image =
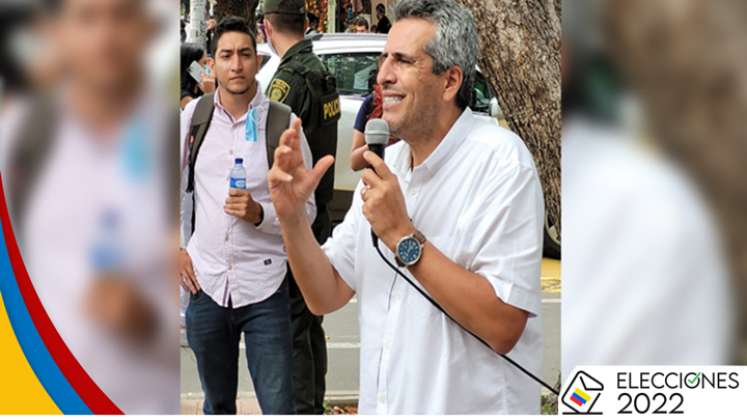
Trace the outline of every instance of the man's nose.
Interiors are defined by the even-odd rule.
[[[387,85],[395,84],[396,80],[396,75],[393,68],[392,63],[392,57],[387,57],[382,59],[379,66],[379,70],[377,76],[377,83],[383,87]]]
[[[240,56],[237,54],[232,58],[231,63],[231,70],[236,72],[240,72],[243,71],[243,63]]]

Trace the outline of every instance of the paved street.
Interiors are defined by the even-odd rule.
[[[328,388],[327,399],[338,401],[353,400],[357,397],[358,383],[358,355],[360,344],[357,317],[357,300],[353,299],[350,303],[337,312],[326,317],[324,324],[328,341],[329,371],[327,377]],[[544,331],[544,365],[541,376],[546,382],[554,386],[559,374],[560,364],[560,265],[558,261],[544,259],[542,271],[543,285],[542,304]],[[194,356],[184,341],[181,352],[182,394],[182,412],[191,414],[199,411],[199,401],[203,398],[196,370]],[[259,413],[255,399],[244,356],[240,358],[239,388],[240,412],[249,413]]]

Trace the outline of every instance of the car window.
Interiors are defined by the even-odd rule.
[[[376,70],[379,54],[375,53],[356,53],[342,54],[333,54],[321,55],[320,57],[329,70],[336,78],[338,92],[342,95],[365,95],[369,93],[368,83],[369,79]]]
[[[486,113],[486,114],[490,112],[490,101],[495,95],[493,94],[487,81],[479,71],[476,74],[475,82],[473,88],[472,102],[470,106],[471,109],[476,112]]]

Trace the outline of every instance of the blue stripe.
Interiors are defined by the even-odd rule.
[[[578,394],[574,392],[573,395],[575,397],[581,401],[585,404],[588,401],[582,397]]]
[[[22,350],[36,376],[53,401],[64,414],[92,414],[91,410],[87,407],[59,369],[40,336],[27,309],[16,280],[10,261],[4,236],[0,229],[0,293],[3,299],[9,319]],[[12,380],[11,377],[4,380]]]

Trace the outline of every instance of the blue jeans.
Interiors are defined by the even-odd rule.
[[[247,362],[262,414],[294,414],[292,378],[292,343],[288,286],[285,280],[278,290],[266,300],[239,308],[221,307],[202,291],[190,296],[190,301],[186,313],[187,340],[196,357],[199,376],[205,397],[203,408],[204,414],[235,414],[238,380],[239,341],[242,331],[245,336]]]

